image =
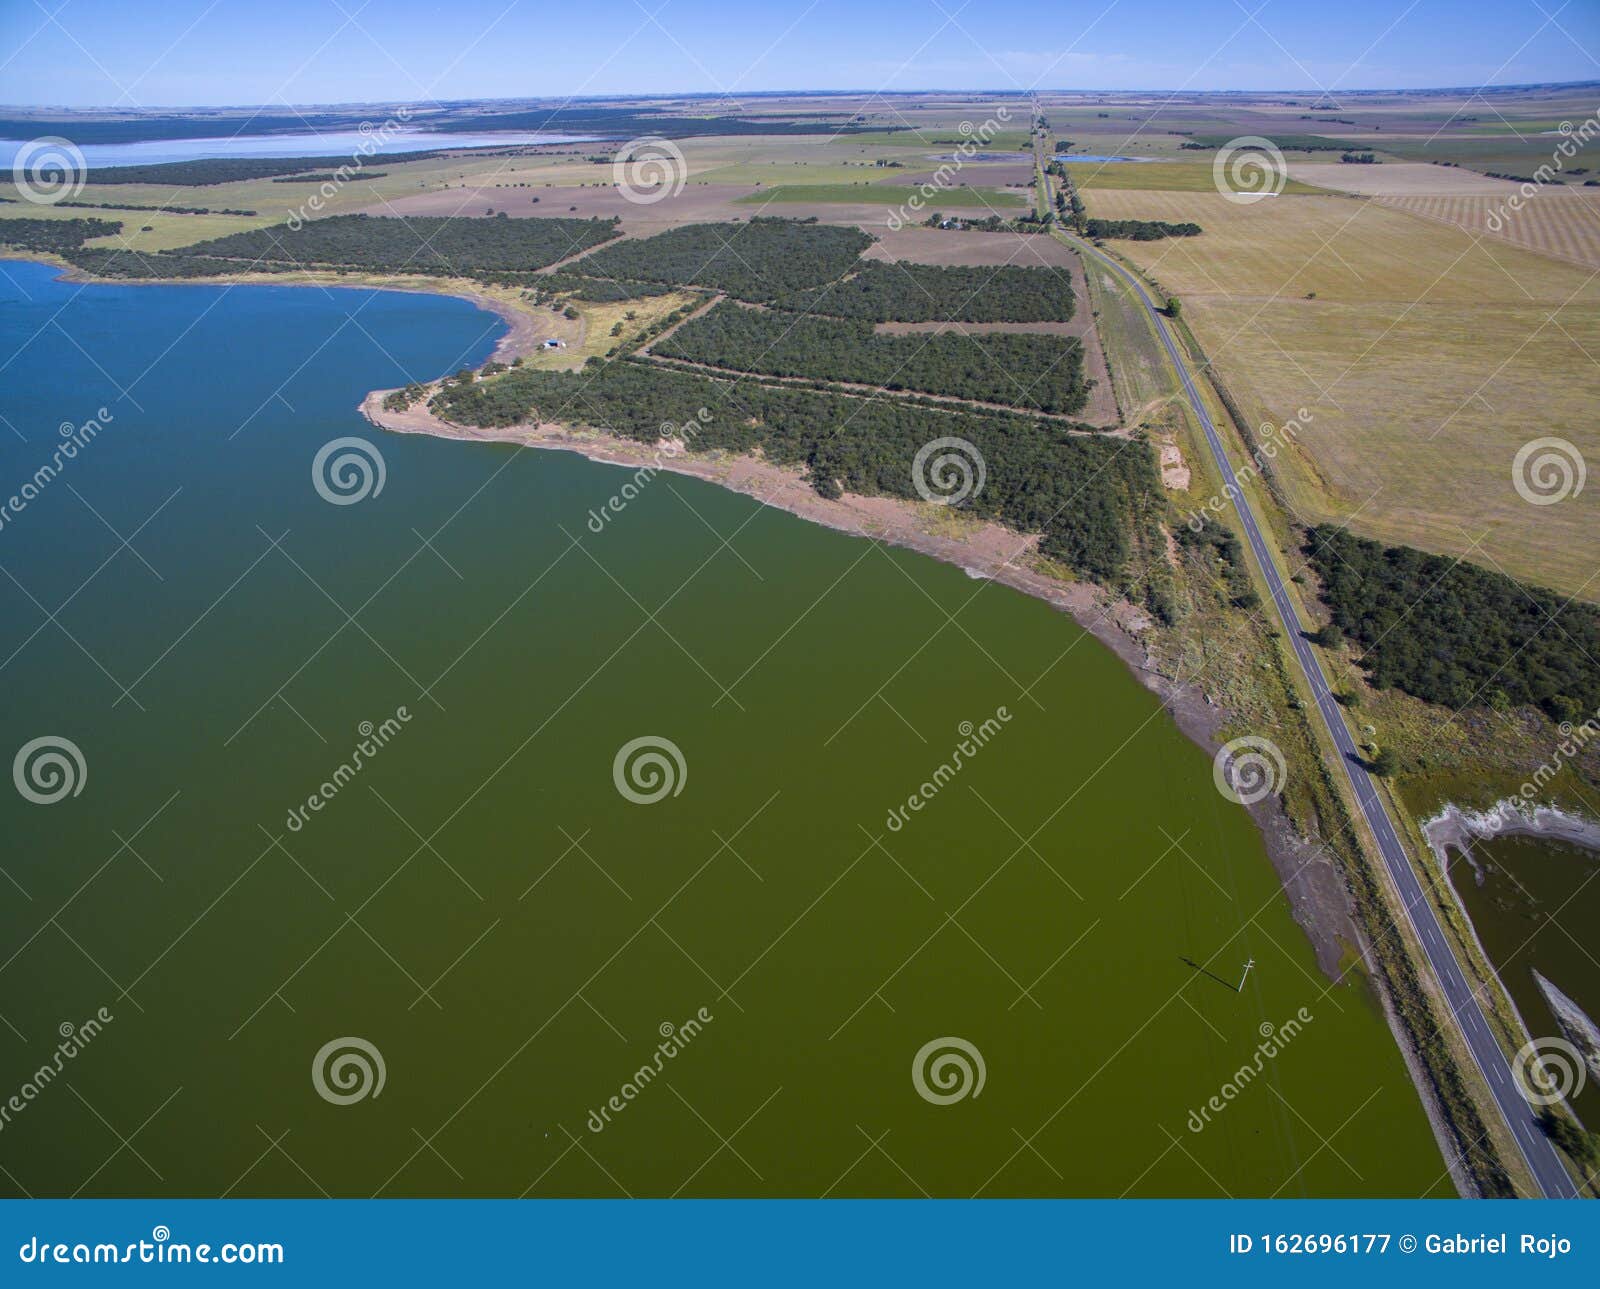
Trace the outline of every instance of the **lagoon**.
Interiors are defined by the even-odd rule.
[[[461,300],[354,288],[75,285],[41,264],[0,262],[0,494],[30,482],[69,429],[97,417],[105,426],[0,529],[0,646],[7,758],[38,736],[69,739],[84,758],[80,790],[48,805],[0,792],[8,899],[0,903],[1,1079],[9,1092],[52,1057],[62,1025],[113,1016],[0,1137],[1,1188],[84,1195],[1445,1195],[1452,1189],[1400,1054],[1365,989],[1322,977],[1247,816],[1213,789],[1211,766],[1108,650],[1047,605],[918,555],[834,533],[698,480],[656,476],[597,534],[584,521],[632,476],[572,455],[380,433],[354,411],[363,393],[484,361],[504,324]],[[320,1053],[353,1039],[377,1055],[382,1091],[342,1105],[317,1089]],[[332,504],[318,455],[350,437],[368,444],[366,496]],[[967,1094],[945,1102],[922,1054],[941,1043],[966,1056]],[[655,785],[616,769],[619,752],[641,739],[669,742]],[[922,791],[977,729],[982,751]],[[136,1155],[116,1139],[143,1123]]]
[[[313,132],[293,134],[245,135],[187,139],[162,139],[110,144],[86,144],[80,148],[87,170],[126,165],[146,165],[220,158],[347,157],[361,156],[375,162],[387,154],[426,150],[483,148],[585,142],[595,136],[529,132],[445,133],[415,129],[399,129],[385,133],[357,131]],[[0,138],[0,166],[9,169],[31,141]]]

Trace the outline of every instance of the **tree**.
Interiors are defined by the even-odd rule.
[[[1386,746],[1381,748],[1372,759],[1370,763],[1370,771],[1382,777],[1393,777],[1398,771],[1400,767],[1399,757],[1392,748]]]
[[[1330,622],[1321,628],[1310,637],[1313,642],[1320,646],[1331,649],[1336,649],[1342,645],[1344,637],[1342,630],[1336,622]]]
[[[1585,1166],[1600,1162],[1600,1134],[1588,1132],[1568,1117],[1557,1113],[1552,1108],[1546,1107],[1540,1111],[1539,1120],[1542,1129],[1553,1142],[1576,1162]]]
[[[1181,307],[1179,299],[1174,296],[1168,298],[1166,305],[1166,312],[1168,316],[1175,319],[1179,317],[1181,312]]]

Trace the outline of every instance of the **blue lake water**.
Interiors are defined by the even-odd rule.
[[[354,131],[142,141],[129,143],[84,145],[80,150],[89,169],[136,164],[155,164],[213,158],[348,157],[360,155],[375,159],[394,153],[451,148],[481,148],[588,141],[595,136],[524,132],[447,133],[406,128],[383,136]],[[0,139],[0,166],[9,169],[30,140]]]
[[[1083,154],[1058,154],[1051,159],[1066,162],[1111,163],[1141,163],[1155,160],[1155,158]]]

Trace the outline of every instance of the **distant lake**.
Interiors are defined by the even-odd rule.
[[[217,158],[342,157],[365,155],[361,150],[371,146],[378,135],[353,130],[336,132],[159,140],[112,144],[89,144],[80,148],[89,169],[136,164],[144,165]],[[387,154],[438,149],[480,148],[585,142],[596,136],[527,132],[450,133],[410,129],[386,135],[368,161]],[[9,169],[29,140],[0,139],[0,168]]]
[[[1113,654],[1048,605],[927,558],[825,529],[706,482],[599,465],[570,454],[382,433],[355,411],[362,394],[484,362],[506,324],[461,300],[408,292],[259,285],[84,285],[36,262],[0,261],[0,496],[24,501],[0,527],[0,767],[41,736],[71,740],[87,768],[80,794],[39,805],[0,773],[0,1093],[12,1094],[54,1058],[62,1028],[107,1010],[114,1018],[5,1128],[0,1197],[35,1195],[568,1195],[1012,1195],[1416,1195],[1450,1185],[1402,1057],[1366,992],[1322,977],[1247,814],[1215,791],[1210,765]],[[312,1083],[314,1057],[337,1039],[372,1044],[387,1072],[380,1097],[334,1105]],[[983,1059],[982,1095],[939,1106],[916,1090],[912,1061],[927,1044],[953,1037]],[[330,443],[354,437],[383,459],[360,501],[330,505],[313,470]],[[639,738],[669,739],[684,765],[651,805],[644,773],[616,779],[618,753]],[[57,469],[55,455],[103,405],[112,419]]]
[[[1143,163],[1155,160],[1154,158],[1085,154],[1060,154],[1053,156],[1053,160],[1065,162],[1113,163]]]

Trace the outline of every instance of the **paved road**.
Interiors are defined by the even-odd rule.
[[[1297,612],[1255,517],[1238,484],[1221,439],[1163,317],[1140,281],[1120,264],[1079,239],[1064,234],[1077,247],[1107,265],[1136,291],[1178,373],[1188,400],[1205,433],[1220,474],[1233,489],[1235,510],[1257,561],[1267,577],[1273,601],[1362,810],[1378,842],[1390,874],[1401,895],[1407,917],[1425,951],[1460,1030],[1539,1187],[1546,1197],[1575,1197],[1575,1184],[1514,1084],[1510,1063],[1496,1040],[1441,927],[1436,910],[1426,895],[1372,779],[1357,759],[1357,750],[1311,644],[1304,638]]]

